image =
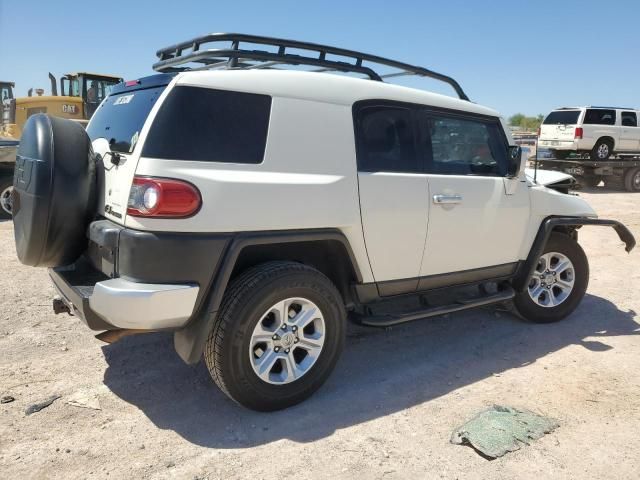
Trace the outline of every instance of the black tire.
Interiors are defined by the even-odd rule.
[[[10,219],[12,217],[11,206],[11,193],[13,182],[12,176],[6,176],[0,177],[0,220]]]
[[[538,305],[531,297],[528,287],[524,292],[518,292],[514,300],[514,304],[519,314],[526,319],[535,323],[552,323],[563,319],[574,311],[584,296],[588,285],[589,275],[589,267],[587,257],[579,244],[568,235],[554,232],[550,237],[544,249],[542,254],[553,252],[561,253],[570,259],[574,269],[574,283],[573,288],[566,299],[557,305],[548,307]]]
[[[627,170],[624,176],[624,186],[626,191],[633,192],[640,192],[640,167],[632,168]]]
[[[613,153],[613,145],[610,140],[604,139],[599,139],[594,146],[590,153],[590,159],[594,161],[603,161],[608,160]]]
[[[564,150],[553,150],[552,153],[555,158],[560,159],[565,159],[569,157],[573,152]]]
[[[326,380],[334,368],[344,345],[346,328],[346,315],[341,296],[330,280],[320,272],[303,264],[286,261],[265,263],[251,268],[239,275],[229,286],[207,341],[204,354],[206,364],[214,381],[222,391],[239,404],[256,411],[274,411],[297,404],[312,395]],[[263,380],[254,372],[250,356],[251,336],[258,322],[262,321],[266,312],[278,302],[291,297],[308,299],[321,310],[325,323],[325,338],[323,347],[316,361],[302,377],[285,384],[273,384]]]
[[[51,267],[70,265],[86,250],[86,227],[95,214],[96,184],[96,168],[90,140],[84,129],[79,123],[42,114],[30,116],[24,127],[17,153],[12,207],[16,248],[19,260],[25,265]]]

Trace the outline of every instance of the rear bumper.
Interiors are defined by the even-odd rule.
[[[50,269],[50,276],[64,303],[69,307],[69,311],[80,318],[93,330],[135,329],[142,330],[178,330],[186,326],[199,310],[203,302],[203,297],[210,287],[229,239],[228,235],[222,234],[214,235],[143,232],[126,228],[106,220],[92,222],[88,232],[89,241],[86,254],[70,267]]]
[[[585,139],[563,140],[550,140],[542,138],[538,140],[538,148],[543,148],[552,150],[581,151],[591,150],[593,147],[593,140]]]
[[[538,144],[538,148],[546,148],[554,150],[579,150],[579,140],[551,140],[539,139]]]
[[[131,329],[150,330],[176,329],[184,326],[193,314],[199,289],[197,285],[152,284],[132,282],[121,278],[107,279],[93,283],[99,272],[90,272],[88,268],[83,271],[78,270],[56,269],[50,270],[50,276],[63,301],[72,313],[80,318],[93,330]]]

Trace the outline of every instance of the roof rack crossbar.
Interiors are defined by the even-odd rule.
[[[469,99],[457,81],[450,77],[425,68],[370,54],[334,47],[306,42],[235,33],[213,33],[183,42],[158,50],[156,54],[159,60],[153,65],[153,69],[160,72],[171,72],[193,70],[187,64],[200,63],[205,66],[197,70],[209,68],[210,63],[217,66],[222,61],[230,68],[266,68],[271,65],[280,64],[299,65],[319,67],[325,71],[334,71],[358,73],[377,81],[401,75],[414,75],[428,77],[449,84],[456,92],[459,98],[465,100]],[[397,69],[401,72],[381,75],[372,68],[363,64],[363,61]],[[277,52],[262,50],[240,48],[240,42],[277,47]],[[231,42],[231,48],[214,48],[202,49],[202,45],[214,42]],[[287,48],[310,51],[310,55],[306,55],[287,53]],[[327,54],[353,60],[353,62],[328,59]],[[242,60],[259,62],[255,64],[241,66]]]

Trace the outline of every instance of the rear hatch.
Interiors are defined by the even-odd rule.
[[[87,132],[91,140],[94,151],[99,156],[98,167],[98,213],[119,224],[124,224],[130,191],[140,154],[138,140],[144,125],[151,111],[168,84],[174,75],[161,74],[119,84],[98,108],[92,118],[87,128]]]
[[[574,110],[557,110],[552,112],[546,117],[541,126],[539,140],[544,141],[573,141],[575,137],[575,128],[581,113],[579,108]]]

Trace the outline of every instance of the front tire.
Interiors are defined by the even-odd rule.
[[[324,383],[334,368],[344,345],[346,328],[346,315],[341,296],[330,280],[317,270],[299,263],[282,261],[267,263],[250,268],[235,279],[227,290],[205,348],[205,362],[214,381],[222,391],[239,404],[256,411],[273,411],[289,407],[306,399]]]
[[[581,246],[568,235],[555,232],[552,233],[533,274],[524,292],[519,292],[514,299],[514,304],[517,310],[525,319],[537,323],[549,323],[562,320],[574,311],[584,296],[588,285],[589,273],[589,267],[587,258]]]

